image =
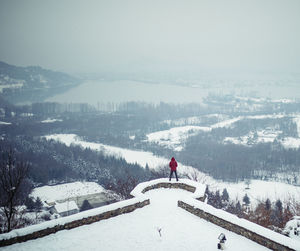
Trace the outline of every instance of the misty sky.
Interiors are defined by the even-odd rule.
[[[25,66],[32,65],[39,65],[46,68],[70,72],[100,72],[107,69],[120,70],[133,70],[145,69],[154,71],[167,69],[172,70],[185,69],[204,70],[265,71],[300,72],[300,0],[294,0],[184,0],[102,0],[0,0],[0,60],[12,64]]]

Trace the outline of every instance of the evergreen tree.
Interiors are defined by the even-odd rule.
[[[245,196],[243,197],[243,201],[247,207],[248,206],[249,206],[250,203],[250,199],[246,193]]]
[[[290,209],[290,205],[288,204],[284,210],[283,215],[283,222],[285,223],[289,221],[293,216],[293,215]]]
[[[271,211],[271,203],[269,199],[267,199],[265,203],[265,209],[269,211],[270,209]]]
[[[274,222],[276,226],[281,227],[283,226],[283,209],[282,202],[278,199],[275,204],[275,222]]]
[[[210,194],[209,187],[210,186],[206,185],[205,194],[208,196]]]
[[[35,206],[34,204],[35,208],[36,211],[41,211],[41,210],[43,206],[43,204],[40,198],[41,197],[37,197],[36,201],[35,202]]]
[[[221,191],[217,190],[214,197],[215,197],[214,200],[214,206],[219,209],[220,209],[224,206],[223,205],[221,197],[220,192]]]
[[[222,194],[222,201],[227,202],[229,201],[229,195],[226,188],[224,188]]]
[[[235,208],[235,212],[237,216],[241,217],[243,214],[242,208],[239,200],[236,204]]]
[[[282,201],[281,203],[280,199],[278,199],[275,204],[275,211],[276,211],[280,214],[282,214],[283,206],[282,205]]]
[[[25,203],[24,203],[27,208],[28,211],[34,211],[35,207],[35,203],[33,199],[31,199],[33,198],[28,196],[25,201]]]

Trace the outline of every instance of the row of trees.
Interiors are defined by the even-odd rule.
[[[287,203],[283,204],[281,200],[279,199],[272,203],[269,198],[264,201],[261,201],[253,208],[250,206],[251,202],[249,197],[246,193],[243,198],[242,203],[239,200],[235,201],[231,200],[227,191],[225,187],[222,193],[218,190],[214,192],[209,190],[208,185],[206,188],[205,194],[207,198],[207,203],[219,209],[222,209],[239,217],[244,218],[258,224],[262,226],[276,231],[281,232],[288,221],[295,215],[300,214],[300,206],[299,202],[293,201],[291,200]]]
[[[272,202],[268,199],[264,202],[260,202],[254,210],[250,212],[249,216],[248,214],[248,219],[262,226],[270,228],[274,230],[282,230],[287,222],[288,221],[292,218],[293,214],[292,210],[291,209],[291,204],[289,203],[284,206],[280,199],[279,199],[274,203],[270,203]]]

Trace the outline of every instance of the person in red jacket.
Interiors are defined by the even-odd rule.
[[[174,157],[172,157],[170,162],[169,164],[170,170],[171,168],[170,173],[169,180],[170,182],[173,174],[174,173],[175,173],[176,179],[178,182],[177,170],[177,166],[178,166],[176,161]]]

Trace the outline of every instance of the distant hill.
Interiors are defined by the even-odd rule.
[[[11,65],[0,61],[0,95],[6,100],[14,104],[21,103],[41,102],[48,97],[67,90],[81,83],[80,79],[73,77],[65,73],[48,70],[37,66],[22,67]]]

